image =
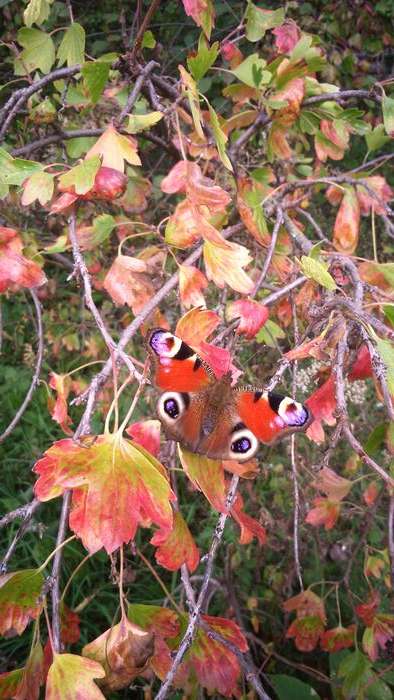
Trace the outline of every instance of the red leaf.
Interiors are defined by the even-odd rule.
[[[180,512],[175,512],[172,529],[163,529],[156,532],[150,542],[158,548],[155,553],[156,561],[162,566],[172,571],[177,571],[185,562],[191,574],[197,568],[199,561],[199,551],[188,527]]]
[[[68,414],[68,406],[67,401],[71,386],[71,380],[69,375],[60,375],[52,371],[50,375],[49,385],[57,394],[56,400],[50,408],[51,418],[58,423],[64,432],[68,435],[72,435],[72,431],[69,427],[72,423],[72,421]]]
[[[331,376],[304,402],[312,413],[314,420],[307,431],[308,437],[317,443],[324,442],[324,431],[322,425],[323,420],[329,425],[335,425],[335,419],[334,413],[336,408],[335,385],[333,376]]]
[[[158,457],[160,450],[160,433],[161,425],[159,420],[153,419],[131,424],[126,430],[125,432],[133,438],[135,442],[145,448],[149,453],[155,457]]]
[[[73,489],[72,510],[70,516],[70,528],[80,537],[88,550],[93,553],[103,547],[109,553],[133,539],[138,525],[146,525],[151,521],[160,527],[169,528],[172,523],[172,511],[170,503],[175,497],[170,488],[166,470],[155,458],[138,445],[116,435],[100,435],[90,447],[83,447],[68,439],[60,440],[47,450],[44,457],[35,464],[34,471],[40,475],[35,487],[35,495],[43,502],[57,497],[67,489]]]
[[[353,646],[355,642],[355,635],[356,625],[350,625],[349,627],[345,628],[341,626],[323,632],[320,639],[320,643],[323,650],[330,652],[336,652],[342,649]]]
[[[317,616],[322,622],[326,623],[326,618],[324,604],[323,600],[309,589],[308,589],[296,595],[284,602],[283,607],[286,612],[296,612],[298,618],[313,616]]]
[[[197,163],[189,161],[179,161],[162,181],[161,186],[162,191],[169,194],[177,192],[185,192],[189,203],[195,206],[206,206],[211,213],[219,212],[223,212],[231,200],[230,195],[219,186],[214,183],[210,178],[203,176],[200,166]]]
[[[28,259],[22,255],[23,244],[19,235],[16,230],[9,228],[0,226],[0,294],[8,290],[17,291],[21,287],[30,289],[41,286],[48,280],[39,266],[34,262]]]
[[[333,528],[340,514],[341,505],[339,501],[331,500],[327,498],[320,497],[313,499],[314,507],[308,513],[304,521],[315,526],[324,525],[326,531]]]
[[[236,318],[240,318],[240,322],[236,331],[237,334],[244,334],[248,339],[252,339],[265,324],[269,316],[269,311],[267,307],[253,300],[247,299],[242,299],[231,303],[227,306],[226,313],[227,320],[232,320]]]
[[[45,700],[75,700],[78,698],[85,700],[105,700],[104,696],[95,684],[93,679],[98,678],[103,678],[105,675],[105,671],[99,663],[76,655],[68,654],[55,654],[53,662],[49,670],[47,679]]]
[[[279,53],[284,53],[282,54],[290,53],[298,42],[301,36],[300,30],[297,24],[291,19],[287,19],[283,24],[273,30],[272,33],[275,37],[275,45]]]
[[[0,635],[11,636],[22,634],[30,620],[36,619],[41,612],[43,603],[39,601],[44,581],[43,575],[37,569],[28,569],[10,573],[0,576]]]
[[[372,367],[371,360],[368,348],[366,345],[362,345],[353,364],[348,376],[349,380],[353,381],[365,379],[373,376],[373,372]]]
[[[354,253],[358,243],[360,220],[360,210],[358,200],[354,190],[349,188],[345,193],[338,211],[334,227],[333,244],[336,249],[342,253],[350,254]]]
[[[80,635],[80,619],[77,613],[69,608],[62,602],[60,609],[61,627],[61,639],[64,644],[73,644],[79,641]]]
[[[180,625],[177,613],[169,609],[154,605],[140,604],[129,604],[128,609],[128,618],[133,622],[148,631],[153,632],[155,637],[171,638],[178,637],[180,630]]]
[[[378,488],[377,483],[376,481],[372,481],[368,486],[363,493],[363,499],[367,506],[370,507],[375,503],[377,497],[379,492]]]
[[[176,334],[196,351],[196,352],[210,367],[218,378],[222,377],[226,372],[231,371],[234,380],[239,376],[239,372],[235,366],[231,364],[231,356],[228,350],[205,342],[205,339],[208,338],[220,323],[220,319],[215,312],[205,309],[197,308],[193,308],[185,314],[178,322],[176,328]]]
[[[189,265],[179,265],[179,290],[182,304],[187,308],[193,307],[204,306],[205,304],[205,300],[201,290],[205,289],[208,285],[208,282],[204,274],[196,267]]]
[[[365,178],[364,181],[367,186],[375,192],[378,198],[373,197],[363,185],[357,185],[356,190],[362,216],[363,215],[368,215],[373,207],[376,214],[385,214],[385,209],[379,201],[386,203],[392,199],[394,195],[392,188],[389,186],[384,177],[378,175]]]
[[[105,678],[101,681],[101,685],[111,691],[119,690],[128,686],[138,676],[144,671],[152,655],[154,650],[152,633],[144,630],[130,621],[124,614],[120,622],[107,630],[93,641],[83,647],[82,655],[98,663],[105,669]]]
[[[324,467],[319,470],[315,479],[312,484],[315,488],[323,492],[329,499],[341,501],[346,497],[353,485],[351,481],[340,476],[330,468]]]
[[[229,61],[232,69],[236,68],[243,60],[243,55],[237,45],[230,41],[223,41],[220,46],[220,51],[222,56],[224,60]]]
[[[362,603],[356,606],[355,610],[357,614],[366,626],[372,626],[376,613],[380,603],[380,596],[377,590],[372,590],[370,594],[366,603]]]
[[[286,632],[286,638],[295,638],[295,645],[298,650],[308,652],[313,650],[316,646],[324,630],[324,624],[318,616],[307,616],[293,621]]]
[[[196,24],[202,28],[208,39],[210,38],[211,31],[214,24],[215,14],[212,0],[182,0],[185,11],[187,15],[192,17]]]
[[[265,528],[256,520],[244,512],[242,508],[243,504],[242,498],[239,493],[231,511],[232,518],[237,521],[241,529],[241,534],[239,540],[240,544],[249,544],[255,535],[261,545],[266,544],[267,537]]]

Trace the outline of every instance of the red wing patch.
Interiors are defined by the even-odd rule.
[[[154,329],[150,334],[148,341],[148,350],[154,361],[155,365],[154,382],[160,389],[184,392],[197,392],[205,388],[213,381],[209,372],[193,349],[178,337],[163,329]]]
[[[242,420],[258,439],[265,443],[269,444],[282,435],[306,429],[311,421],[311,414],[304,406],[290,398],[272,393],[257,391],[241,391],[236,397],[238,411]]]

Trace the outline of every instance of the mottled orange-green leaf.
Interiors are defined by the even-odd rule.
[[[202,291],[208,286],[208,282],[204,274],[197,268],[191,265],[179,265],[179,291],[182,303],[186,308],[204,306],[205,304],[205,300]]]
[[[142,629],[153,632],[155,636],[160,636],[164,638],[173,638],[178,636],[180,629],[180,624],[177,613],[167,608],[163,608],[157,605],[139,604],[129,604],[128,609],[128,618],[137,625],[139,625]]]
[[[353,188],[348,188],[345,193],[338,211],[334,226],[333,243],[336,249],[341,253],[350,254],[354,253],[358,243],[360,222],[360,208],[358,199]]]
[[[169,530],[160,529],[156,532],[150,542],[158,549],[155,552],[155,559],[160,565],[172,571],[176,571],[185,563],[191,573],[197,568],[199,561],[199,551],[196,545],[193,537],[183,517],[179,511],[174,514],[173,527]]]
[[[323,492],[329,498],[335,499],[339,501],[344,499],[347,495],[352,487],[352,483],[351,481],[340,476],[333,470],[327,467],[323,467],[318,473],[312,484],[317,489]]]
[[[15,229],[0,226],[0,294],[8,290],[17,292],[20,287],[29,289],[41,286],[47,281],[45,275],[39,266],[33,261],[28,259],[22,255],[23,246],[22,241],[18,233]]]
[[[0,576],[0,635],[12,636],[18,634],[22,634],[30,620],[37,618],[42,608],[42,601],[39,600],[44,582],[44,578],[41,572],[36,569],[28,569],[9,573]]]
[[[47,450],[44,457],[35,464],[34,471],[40,475],[34,490],[40,500],[47,501],[60,495],[67,489],[73,489],[72,508],[70,516],[70,527],[80,537],[88,550],[93,553],[103,546],[109,553],[133,539],[138,526],[153,523],[160,527],[172,527],[172,511],[170,503],[175,497],[171,491],[166,471],[162,465],[142,447],[117,435],[100,435],[90,447],[81,446],[68,439],[58,441]]]
[[[215,15],[214,6],[212,0],[182,0],[185,11],[187,15],[192,17],[195,23],[202,28],[207,38],[210,39],[211,32],[214,25]]]
[[[41,645],[39,643],[35,645],[30,654],[23,672],[22,678],[16,694],[13,696],[14,700],[38,700],[40,692],[40,687],[44,681],[44,653]],[[3,696],[0,689],[0,698],[3,698]]]
[[[103,166],[112,168],[124,173],[125,163],[136,166],[142,165],[137,152],[137,142],[133,137],[124,135],[117,132],[113,125],[109,125],[102,135],[98,139],[95,144],[91,147],[86,155],[86,159],[95,156],[101,156]]]
[[[208,241],[204,241],[203,251],[206,273],[209,280],[212,280],[221,290],[226,284],[231,288],[240,293],[245,294],[250,294],[254,287],[254,282],[243,269],[252,259],[246,247],[223,239],[223,243],[219,244]]]
[[[298,650],[308,652],[313,650],[316,646],[324,631],[324,625],[321,619],[317,615],[312,615],[301,618],[298,618],[291,623],[286,633],[286,638],[294,638],[295,645]]]
[[[356,625],[351,625],[346,628],[340,625],[335,628],[323,632],[320,639],[320,644],[323,650],[330,652],[336,652],[342,649],[348,648],[354,645],[355,641],[355,635]]]
[[[161,425],[159,420],[153,419],[135,422],[128,427],[125,432],[137,443],[155,457],[158,457],[160,449],[160,433]]]
[[[124,255],[118,255],[114,260],[104,279],[103,286],[115,303],[121,305],[126,304],[132,309],[134,314],[138,314],[141,310],[154,294],[154,287],[147,271],[147,265],[145,261],[135,257]]]
[[[105,672],[102,666],[95,661],[80,656],[66,653],[68,654],[54,654],[53,662],[49,669],[47,679],[45,700],[105,700],[105,697],[94,682],[94,679],[101,679],[105,676]]]
[[[0,696],[1,700],[10,700],[14,698],[22,681],[24,669],[22,668],[0,674]]]
[[[323,497],[318,497],[313,500],[313,508],[308,513],[304,521],[315,526],[319,526],[324,525],[326,531],[333,528],[336,523],[339,516],[340,515],[341,505],[340,501]]]
[[[196,488],[202,491],[210,503],[217,510],[222,512],[225,508],[226,498],[226,490],[223,467],[221,461],[217,460],[212,460],[205,456],[192,453],[184,449],[179,446],[179,452],[182,465],[189,478]]]

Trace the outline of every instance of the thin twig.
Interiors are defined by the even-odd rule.
[[[43,358],[44,344],[44,336],[40,301],[39,300],[35,290],[31,288],[30,293],[32,297],[35,309],[37,326],[38,340],[38,344],[35,368],[29,389],[22,403],[14,417],[8,426],[0,436],[0,443],[4,441],[12,432],[19,422],[31,400],[35,390],[39,382],[39,377],[41,370]]]
[[[52,575],[52,588],[51,592],[52,602],[52,631],[54,650],[57,653],[61,651],[60,624],[60,573],[63,554],[63,548],[60,546],[65,539],[67,529],[69,512],[70,508],[72,491],[65,491],[63,495],[63,500],[56,543],[57,550],[53,560]]]
[[[394,587],[394,494],[390,498],[388,518],[388,524],[387,522],[388,530],[388,548],[390,563],[390,570],[392,587]]]
[[[41,504],[38,499],[33,499],[30,503],[25,505],[6,515],[0,520],[0,527],[6,525],[14,519],[18,517],[22,517],[23,521],[20,526],[7,550],[7,551],[0,565],[0,574],[6,573],[9,561],[15,550],[18,543],[24,535],[28,528],[33,515]]]
[[[141,91],[143,85],[148,75],[152,72],[155,67],[160,67],[160,64],[153,60],[151,60],[141,71],[136,80],[133,88],[129,95],[125,106],[122,110],[119,116],[116,120],[116,124],[119,126],[121,125],[126,117],[131,111]]]
[[[279,206],[277,209],[277,215],[275,223],[273,229],[270,243],[265,260],[264,261],[263,267],[254,288],[252,292],[252,296],[255,296],[264,281],[269,269],[275,249],[278,236],[279,232],[283,219],[283,212]]]

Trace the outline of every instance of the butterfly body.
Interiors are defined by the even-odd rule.
[[[216,378],[212,371],[185,342],[164,329],[153,329],[148,336],[148,350],[154,362],[154,383],[162,392],[157,405],[157,412],[168,437],[177,441],[192,452],[214,459],[234,459],[247,462],[256,452],[260,441],[268,444],[284,434],[306,429],[311,421],[310,411],[291,398],[249,387],[239,388],[231,386],[231,373],[225,373],[221,379]]]

